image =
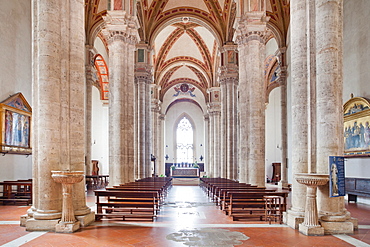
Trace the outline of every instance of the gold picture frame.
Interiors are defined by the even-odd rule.
[[[370,156],[370,102],[368,99],[361,97],[354,97],[349,100],[345,103],[343,108],[344,112],[344,153],[345,157],[365,157]]]
[[[1,129],[0,136],[0,152],[4,155],[8,153],[11,154],[24,154],[28,155],[32,153],[31,142],[31,131],[32,109],[22,94],[23,93],[16,93],[0,103],[0,125]]]

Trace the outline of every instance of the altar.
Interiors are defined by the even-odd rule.
[[[177,178],[175,177],[182,178],[188,178],[199,177],[199,168],[189,167],[176,167],[176,169],[171,169],[171,177]]]

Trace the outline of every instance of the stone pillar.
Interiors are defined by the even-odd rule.
[[[54,181],[51,176],[51,170],[85,170],[85,121],[84,117],[85,75],[84,63],[85,57],[84,39],[85,35],[84,28],[84,7],[82,1],[36,0],[32,2],[33,12],[33,101],[33,115],[32,122],[33,136],[32,140],[33,152],[33,206],[28,212],[28,216],[24,224],[27,231],[55,231],[57,224],[61,218],[62,202],[62,186]],[[80,215],[81,226],[85,226],[94,221],[94,213],[86,206],[85,187],[85,181],[73,186],[73,205],[75,215]]]
[[[221,54],[222,58],[220,74],[221,96],[222,94],[221,103],[222,105],[221,116],[223,123],[222,136],[225,136],[222,144],[225,145],[223,149],[223,164],[221,164],[222,169],[226,169],[221,171],[221,176],[226,178],[235,180],[237,177],[237,127],[237,97],[238,75],[238,57],[235,44],[228,44],[223,46]]]
[[[342,28],[343,0],[330,1],[316,0],[316,51],[317,74],[316,80],[317,96],[317,166],[316,168],[318,173],[322,173],[329,174],[329,156],[343,155],[344,146],[343,133],[343,121],[342,98],[343,85],[342,74],[342,42],[343,34]],[[353,234],[354,226],[350,218],[350,214],[345,208],[343,197],[337,197],[329,198],[329,184],[318,189],[318,198],[319,212],[321,216],[321,223],[325,230],[325,234]]]
[[[137,91],[136,95],[137,101],[137,143],[138,147],[137,152],[138,157],[137,161],[138,169],[138,178],[143,178],[151,176],[151,162],[150,158],[152,147],[152,123],[151,125],[152,120],[151,117],[152,113],[151,98],[152,70],[152,66],[148,63],[149,61],[150,52],[147,44],[137,44],[135,71],[135,81],[137,85]]]
[[[282,48],[279,48],[277,56],[279,64],[279,69],[278,74],[281,93],[281,160],[282,158],[281,165],[281,179],[278,184],[279,188],[287,188],[288,182],[287,154],[287,75],[286,58],[285,60],[286,52],[286,47]]]
[[[164,150],[164,137],[165,129],[164,131],[165,115],[163,114],[159,114],[158,119],[159,117],[158,126],[158,136],[159,136],[158,140],[159,150],[160,150],[159,155],[160,155],[158,163],[158,169],[159,173],[157,174],[165,174],[165,163],[166,161],[164,157],[166,154]]]
[[[291,96],[292,126],[292,155],[291,162],[293,175],[297,173],[308,173],[308,144],[309,118],[309,105],[308,80],[307,75],[308,67],[307,63],[308,59],[307,54],[307,17],[306,13],[307,5],[307,1],[291,0],[290,6],[291,20],[291,80]],[[306,191],[305,185],[299,183],[293,179],[291,196],[292,200],[292,207],[287,212],[284,218],[284,222],[294,229],[298,229],[299,224],[303,222],[305,205]]]
[[[214,116],[213,118],[214,113],[213,113],[209,102],[208,106],[209,124],[209,153],[208,168],[209,166],[208,175],[211,177],[216,177],[216,172],[214,169]]]
[[[260,186],[265,186],[265,100],[264,71],[263,65],[265,56],[265,46],[266,26],[267,20],[264,12],[248,12],[244,20],[239,23],[238,38],[239,52],[241,53],[240,68],[241,73],[239,79],[240,89],[239,87],[240,96],[239,103],[246,108],[240,112],[240,120],[241,126],[247,121],[246,127],[240,130],[241,152],[249,150],[248,157],[240,167],[248,167],[247,173],[248,183]]]
[[[220,136],[221,156],[220,158],[221,164],[219,176],[223,178],[227,178],[227,162],[226,164],[227,156],[227,147],[226,145],[227,135],[225,134],[227,130],[227,118],[226,120],[227,112],[227,96],[226,98],[227,92],[227,88],[225,83],[220,82],[221,100],[221,120],[220,125],[221,133],[224,133]]]
[[[92,64],[94,57],[93,47],[89,46],[86,46],[86,59],[85,63],[86,75],[86,87],[85,92],[86,90],[85,103],[85,120],[86,124],[85,133],[85,145],[86,143],[85,152],[85,175],[92,175],[91,158],[91,154],[92,124],[92,88],[95,82],[96,75],[96,71]]]
[[[152,83],[151,88],[152,96],[151,100],[152,122],[152,131],[153,129],[152,136],[152,149],[153,154],[156,158],[156,166],[157,167],[153,168],[155,172],[155,175],[160,175],[159,170],[159,166],[163,164],[164,155],[165,155],[163,151],[163,145],[161,141],[161,125],[162,125],[160,117],[161,113],[161,101],[156,98],[155,98],[157,94],[156,93],[158,90],[158,86]]]
[[[211,170],[209,166],[209,157],[210,153],[209,148],[210,143],[209,136],[209,130],[210,126],[209,119],[209,114],[205,114],[204,117],[204,122],[205,136],[204,141],[205,139],[204,155],[204,159],[203,161],[199,161],[204,163],[204,171],[206,176],[209,176]]]
[[[212,161],[210,165],[211,167],[213,177],[219,177],[220,175],[220,170],[221,166],[220,161],[220,147],[221,149],[220,140],[220,135],[221,137],[220,128],[220,103],[215,101],[216,102],[210,103],[209,104],[209,112],[211,128],[211,133],[212,137],[211,142],[212,140],[211,147],[211,158],[210,158]],[[214,90],[218,90],[219,89],[217,87],[216,89],[212,88],[211,95],[215,93]]]
[[[134,91],[134,66],[135,62],[134,55],[135,45],[137,41],[137,30],[134,16],[130,16],[124,11],[117,11],[109,11],[105,17],[106,27],[103,31],[108,42],[109,52],[109,79],[110,83],[109,106],[109,155],[110,165],[109,169],[110,181],[111,186],[134,181],[134,162],[135,158],[134,147],[135,134],[134,127],[135,122]]]

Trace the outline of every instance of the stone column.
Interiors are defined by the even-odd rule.
[[[149,49],[147,44],[139,43],[141,44],[137,44],[135,71],[135,81],[137,85],[137,95],[136,93],[137,101],[137,143],[138,147],[137,152],[138,157],[137,161],[138,169],[138,178],[143,178],[151,176],[151,172],[150,165],[151,163],[150,158],[152,147],[152,138],[151,136],[152,132],[151,117],[152,113],[151,108],[151,96],[152,72],[152,66],[148,63],[149,59]]]
[[[237,97],[238,75],[238,57],[235,44],[228,44],[223,46],[222,51],[222,62],[220,74],[220,81],[222,98],[221,99],[221,104],[223,104],[221,112],[221,116],[223,123],[223,130],[222,134],[225,138],[222,144],[226,147],[222,149],[223,153],[223,164],[221,164],[222,169],[226,168],[226,170],[222,170],[221,175],[229,179],[237,179],[237,106]]]
[[[309,124],[308,120],[309,110],[309,105],[308,82],[307,75],[308,67],[307,63],[308,59],[307,54],[307,22],[306,5],[307,1],[291,0],[290,6],[291,20],[291,71],[291,101],[292,123],[292,155],[291,162],[293,175],[297,173],[308,173],[308,134]],[[291,196],[292,200],[292,206],[288,211],[284,218],[284,222],[294,229],[298,229],[299,224],[303,222],[305,205],[306,191],[305,185],[299,183],[293,179]]]
[[[214,133],[214,152],[213,156],[214,160],[214,173],[216,177],[220,177],[221,167],[220,152],[221,154],[221,144],[220,142],[222,133],[220,131],[220,119],[221,115],[220,108],[220,103],[214,103],[213,115]]]
[[[239,50],[242,56],[240,62],[241,71],[240,82],[240,97],[239,101],[242,106],[246,105],[246,111],[241,108],[240,117],[241,125],[243,125],[244,121],[248,122],[247,127],[240,130],[241,144],[242,151],[249,150],[247,161],[240,165],[248,168],[247,177],[249,183],[260,186],[265,186],[265,98],[264,73],[263,64],[265,56],[265,47],[266,25],[267,21],[264,12],[258,13],[251,12],[246,14],[245,20],[243,20],[239,23],[238,38]]]
[[[317,162],[317,172],[322,173],[329,174],[329,156],[343,155],[344,146],[343,135],[342,84],[343,86],[342,73],[342,42],[343,34],[342,28],[343,0],[330,1],[316,0],[316,46],[317,78],[316,82],[317,92]],[[329,184],[318,189],[318,197],[319,212],[321,216],[321,223],[325,230],[325,234],[348,234],[353,233],[354,226],[350,218],[350,214],[345,208],[343,197],[337,197],[329,198]]]
[[[287,74],[286,69],[287,71],[286,62],[286,47],[282,48],[279,48],[277,55],[279,64],[279,69],[278,74],[281,93],[281,160],[282,158],[281,167],[281,179],[278,184],[279,188],[286,188],[288,184],[288,179],[287,156]]]
[[[164,144],[164,137],[165,129],[164,131],[165,115],[163,114],[159,114],[158,119],[159,117],[158,132],[159,137],[158,140],[158,144],[160,152],[159,153],[160,157],[159,158],[158,164],[159,168],[158,169],[159,173],[157,174],[165,174],[165,163],[166,161],[164,157],[166,154],[165,155]]]
[[[211,107],[210,102],[208,105],[209,124],[209,153],[208,168],[209,166],[208,175],[211,177],[216,177],[215,171],[214,168],[214,118],[213,116],[214,114]]]
[[[209,166],[209,157],[210,153],[209,148],[210,143],[209,138],[209,130],[210,126],[209,119],[209,114],[205,114],[204,117],[205,139],[204,137],[205,142],[204,153],[204,159],[203,161],[199,161],[204,163],[204,171],[206,176],[209,176],[211,170]]]
[[[129,15],[124,11],[109,11],[105,17],[106,27],[103,31],[108,42],[109,52],[109,79],[110,83],[109,108],[109,155],[110,165],[109,169],[110,181],[111,186],[134,181],[134,159],[135,161],[134,144],[135,135],[134,126],[135,122],[134,101],[134,66],[135,62],[134,55],[135,45],[137,41],[137,31],[135,18]]]
[[[159,170],[159,166],[163,164],[164,155],[163,151],[163,147],[161,143],[161,122],[160,118],[161,112],[161,104],[160,100],[156,99],[154,95],[157,90],[157,85],[153,84],[151,85],[152,89],[152,102],[151,106],[152,116],[152,130],[153,128],[152,137],[152,152],[153,154],[156,158],[156,165],[155,169],[153,168],[155,172],[155,175],[160,175]]]
[[[85,63],[86,75],[86,81],[85,112],[85,120],[86,124],[85,133],[85,137],[86,141],[85,142],[86,146],[85,150],[85,175],[92,175],[91,158],[91,150],[92,128],[92,92],[92,88],[95,82],[96,74],[96,69],[92,66],[91,62],[93,61],[94,57],[93,47],[89,46],[86,46],[86,59]]]
[[[221,101],[221,118],[220,125],[221,133],[223,133],[220,137],[220,141],[221,151],[220,158],[221,164],[219,176],[223,178],[227,178],[227,166],[226,162],[227,158],[227,149],[226,145],[227,135],[225,134],[227,130],[227,122],[226,118],[227,114],[227,96],[226,98],[227,93],[227,89],[226,84],[220,81]]]
[[[212,171],[213,177],[219,177],[220,175],[220,170],[221,166],[220,161],[220,135],[221,137],[220,128],[220,103],[218,102],[212,102],[214,103],[209,103],[209,110],[211,129],[212,140],[211,149],[211,159],[212,161],[210,165]],[[212,90],[211,94],[215,93]]]
[[[84,9],[83,2],[75,0],[66,1],[48,0],[36,0],[32,2],[33,12],[33,106],[33,115],[32,122],[33,136],[32,140],[33,152],[33,206],[28,212],[27,220],[22,219],[27,231],[55,231],[56,225],[61,218],[62,202],[62,186],[54,181],[51,176],[51,170],[85,170],[85,119],[84,98],[85,94],[84,43]],[[94,213],[86,206],[85,187],[85,181],[73,186],[73,204],[75,215],[80,215],[81,226],[86,226],[94,220]]]

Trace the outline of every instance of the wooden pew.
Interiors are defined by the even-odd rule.
[[[220,204],[220,209],[227,214],[228,214],[228,205],[230,201],[230,194],[236,192],[274,192],[277,190],[273,189],[267,189],[264,187],[247,187],[243,188],[227,188],[221,189],[222,195],[221,193]]]
[[[96,201],[97,209],[97,213],[95,214],[96,220],[100,220],[102,217],[113,218],[122,218],[123,221],[129,218],[151,219],[153,221],[156,215],[158,202],[157,201],[159,197],[158,192],[154,191],[132,191],[110,190],[95,190]],[[106,200],[102,201],[101,198],[105,196]]]
[[[3,188],[0,199],[3,203],[4,204],[9,202],[13,202],[14,204],[17,202],[25,202],[27,205],[32,204],[32,179],[26,179],[28,180],[7,181],[0,182],[0,186],[4,187]]]
[[[228,215],[233,218],[234,222],[235,220],[246,219],[257,218],[262,221],[266,215],[266,203],[265,196],[277,196],[282,198],[281,208],[275,209],[285,213],[286,209],[286,199],[289,192],[283,191],[279,191],[271,192],[265,191],[263,192],[229,192],[230,199],[228,205]]]

